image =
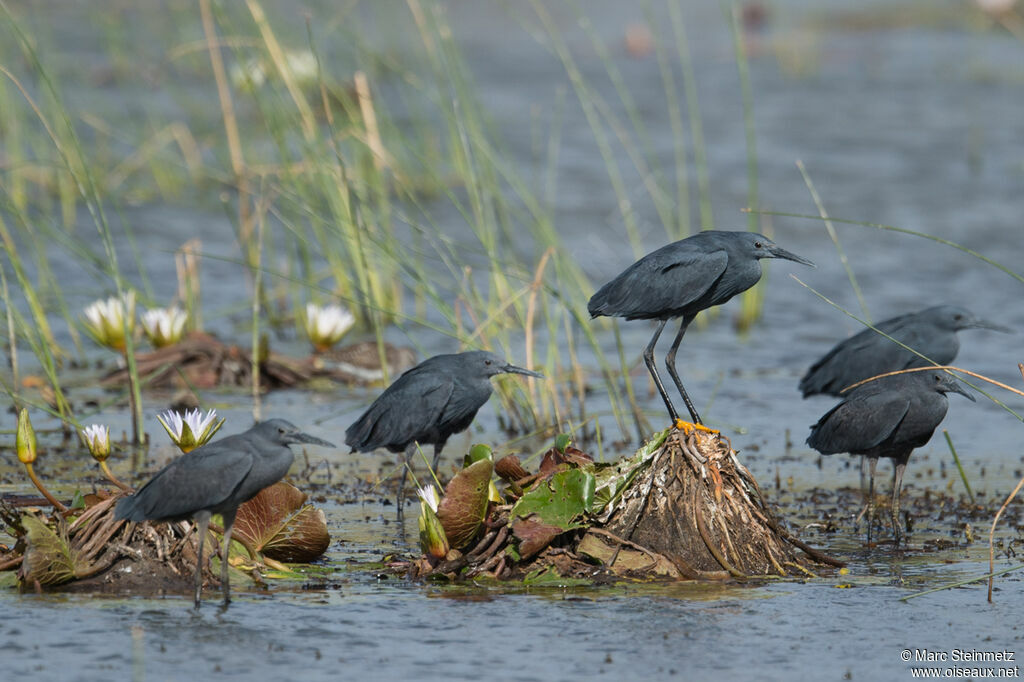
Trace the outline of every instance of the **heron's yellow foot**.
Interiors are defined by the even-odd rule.
[[[711,428],[699,423],[692,423],[678,418],[675,420],[674,427],[682,431],[687,435],[694,431],[700,431],[719,435],[720,431]]]

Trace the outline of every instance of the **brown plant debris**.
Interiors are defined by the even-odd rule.
[[[15,570],[19,586],[37,591],[56,586],[135,593],[186,592],[192,583],[196,562],[197,538],[192,522],[149,522],[135,523],[114,519],[114,507],[125,492],[102,491],[85,496],[85,508],[47,514],[37,508],[17,507],[5,499],[0,499],[0,520],[17,540],[12,548],[0,548],[0,571]],[[276,561],[307,562],[323,554],[330,541],[322,511],[305,503],[306,495],[284,482],[265,490],[239,508],[236,540],[245,547],[249,561],[232,555],[231,566],[245,569],[256,583],[261,583],[260,571],[264,563],[283,569]],[[209,560],[217,551],[223,530],[211,523],[203,572],[203,584],[219,586],[219,573],[214,571]]]
[[[250,352],[236,345],[230,345],[205,332],[191,332],[181,342],[150,352],[136,354],[136,363],[139,375],[146,387],[207,389],[218,387],[244,387],[252,384],[252,360]],[[362,342],[303,358],[294,358],[263,349],[260,371],[261,386],[265,389],[287,388],[319,378],[352,384],[367,384],[379,381],[384,377],[377,344],[373,342]],[[411,349],[384,344],[389,376],[393,377],[415,364],[415,355]],[[104,376],[101,381],[104,386],[127,385],[128,369],[118,369]]]
[[[478,532],[463,552],[453,550],[441,561],[425,557],[392,565],[417,577],[464,579],[480,576],[523,580],[583,578],[594,581],[622,578],[643,579],[746,579],[760,576],[806,577],[822,566],[842,567],[843,563],[812,548],[787,532],[767,505],[755,480],[721,434],[671,429],[656,436],[632,456],[613,464],[594,464],[587,455],[572,447],[552,448],[543,459],[539,474],[526,475],[517,459],[501,458],[495,468],[508,483],[506,504],[492,504]]]

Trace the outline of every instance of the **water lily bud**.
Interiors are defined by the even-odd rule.
[[[37,454],[37,441],[35,433],[30,421],[27,409],[24,408],[19,412],[16,440],[16,448],[18,459],[25,464],[31,464],[36,460]]]
[[[354,325],[355,319],[351,312],[339,305],[319,306],[310,302],[306,308],[306,319],[305,323],[306,331],[317,352],[325,351],[338,342],[347,331]]]
[[[420,544],[423,552],[430,557],[436,560],[444,559],[448,554],[450,547],[444,530],[436,513],[424,499],[421,503],[420,515],[418,520]]]
[[[427,485],[417,490],[417,493],[421,500],[421,501],[425,503],[436,513],[440,502],[439,494],[436,488],[433,484],[427,484]]]
[[[159,415],[158,420],[165,429],[172,440],[184,454],[206,443],[219,430],[226,420],[222,418],[218,421],[215,410],[210,409],[204,417],[199,409],[185,411],[184,415],[171,410]]]
[[[143,330],[151,344],[156,348],[160,348],[177,343],[182,339],[188,318],[187,314],[179,308],[173,306],[166,309],[162,308],[146,310],[141,316],[140,320]]]
[[[109,434],[109,427],[97,424],[93,424],[82,429],[80,433],[82,438],[94,459],[98,462],[104,462],[108,457],[111,450]]]
[[[120,351],[124,351],[126,344],[126,330],[129,335],[134,332],[135,312],[135,292],[130,290],[124,294],[123,298],[115,297],[97,301],[88,306],[84,310],[86,330],[98,344]]]

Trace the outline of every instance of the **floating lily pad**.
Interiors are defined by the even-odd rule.
[[[511,514],[512,519],[524,518],[536,513],[537,520],[547,525],[558,527],[563,531],[585,526],[580,517],[592,510],[595,485],[594,474],[581,469],[571,469],[554,474],[549,480],[541,482],[522,496],[513,508]]]
[[[322,555],[329,545],[330,539],[323,511],[311,505],[305,505],[307,495],[286,482],[281,481],[265,489],[239,508],[233,531],[234,536],[243,538],[264,555],[275,560],[289,562],[308,562]]]
[[[451,548],[460,550],[474,538],[486,514],[488,505],[488,492],[494,463],[489,459],[482,459],[461,470],[446,486],[444,497],[438,506],[437,515],[443,527]]]

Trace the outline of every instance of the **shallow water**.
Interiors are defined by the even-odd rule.
[[[638,679],[909,679],[902,649],[1021,651],[1019,573],[999,578],[993,606],[978,585],[899,602],[901,595],[987,572],[986,551],[978,546],[896,556],[887,544],[868,549],[848,525],[833,535],[807,534],[810,541],[850,560],[850,576],[764,586],[632,586],[508,591],[472,586],[450,590],[377,576],[372,564],[388,552],[410,550],[390,521],[394,508],[373,502],[325,506],[334,542],[324,563],[334,573],[329,588],[312,581],[310,590],[274,583],[270,593],[241,593],[226,614],[218,613],[213,592],[197,616],[185,594],[160,599],[0,592],[0,642],[5,670],[34,679],[238,677],[260,673],[295,678],[585,679],[598,675]],[[803,159],[831,215],[918,230],[963,244],[1016,269],[1024,253],[1019,231],[1024,183],[1021,44],[1001,32],[925,26],[853,30],[837,18],[847,5],[793,2],[774,3],[779,14],[751,58],[762,206],[786,212],[817,213],[793,161]],[[690,330],[680,354],[681,374],[707,421],[724,430],[772,499],[816,487],[857,486],[858,468],[843,457],[820,458],[803,444],[808,426],[833,404],[830,399],[800,400],[795,384],[808,363],[860,326],[787,277],[789,272],[852,311],[858,303],[821,222],[776,217],[769,220],[777,243],[818,263],[815,270],[780,261],[768,266],[764,317],[745,339],[733,332],[734,302],[704,328]],[[536,169],[533,125],[553,118],[557,93],[565,90],[556,212],[558,228],[595,282],[604,281],[632,262],[601,158],[559,62],[520,30],[494,31],[499,11],[487,4],[459,4],[448,13],[467,61],[515,164]],[[940,302],[956,303],[1017,330],[1011,336],[983,330],[964,331],[957,364],[1017,386],[1024,315],[1019,282],[963,253],[914,237],[847,225],[836,226],[875,320]],[[736,68],[718,7],[685,7],[704,115],[715,221],[724,230],[746,226],[746,162]],[[159,298],[170,296],[174,280],[170,252],[190,236],[201,236],[213,257],[203,262],[204,303],[211,326],[229,335],[245,320],[237,288],[243,280],[231,229],[218,208],[148,205],[127,208]],[[1007,495],[1024,469],[1019,421],[983,398],[976,405],[953,395],[946,422],[975,490],[990,499]],[[662,163],[671,166],[670,132],[660,74],[653,58],[626,58],[621,48],[622,26],[644,15],[608,2],[587,11],[636,96],[651,138],[664,144]],[[267,396],[263,412],[286,417],[335,443],[374,392],[356,389],[329,396],[288,391]],[[913,455],[905,482],[906,495],[961,487],[941,435]],[[619,117],[622,109],[572,11],[555,12],[555,19],[587,74]],[[329,461],[333,476],[372,480],[395,469],[381,459],[316,449],[309,456]],[[637,175],[621,160],[646,247],[655,248],[667,239]],[[500,443],[493,404],[482,409],[474,431],[449,443],[449,458],[479,439]],[[449,339],[415,329],[408,338],[394,330],[388,339],[432,353],[452,350]],[[216,395],[231,432],[248,417],[246,397]],[[0,461],[0,491],[31,492],[11,458]],[[66,284],[72,308],[104,293],[90,280]],[[662,410],[639,365],[633,382],[655,422]],[[639,353],[652,329],[638,322],[621,325],[624,343]],[[912,536],[912,547],[960,532],[955,527],[927,524]],[[776,53],[803,45],[804,75],[781,68]],[[72,55],[91,55],[88,41],[57,22]],[[812,515],[795,503],[783,503],[782,514],[806,524]],[[74,278],[76,262],[58,251],[56,271]],[[86,83],[68,85],[71,95],[96,106]],[[150,452],[149,470],[173,454],[163,446]],[[115,93],[111,107],[135,100],[137,93]],[[1021,414],[1024,400],[999,396]],[[159,434],[157,422],[147,417],[147,431]],[[5,412],[0,429],[13,425]]]

